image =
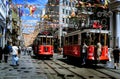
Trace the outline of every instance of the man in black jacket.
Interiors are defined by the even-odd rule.
[[[4,50],[4,60],[6,64],[7,62],[9,53],[8,46],[9,45],[5,45]]]
[[[119,57],[120,51],[117,45],[115,49],[114,47],[113,53],[114,61],[114,67],[115,69],[119,67]]]
[[[8,60],[8,57],[12,51],[12,47],[10,42],[9,42],[5,45],[4,50],[4,60],[6,64]]]

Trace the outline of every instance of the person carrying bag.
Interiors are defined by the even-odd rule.
[[[18,66],[19,65],[18,62],[19,61],[18,54],[18,47],[14,44],[16,43],[13,43],[12,50],[13,50],[12,53],[12,62],[11,66]]]
[[[19,59],[19,57],[17,56],[15,56],[14,59],[17,63]]]

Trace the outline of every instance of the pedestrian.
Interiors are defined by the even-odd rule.
[[[11,66],[15,66],[19,65],[18,62],[18,48],[16,44],[14,43],[13,42],[12,51],[13,49],[12,54],[12,62]]]
[[[97,60],[99,60],[100,55],[101,57],[102,50],[102,46],[100,42],[101,41],[98,41],[97,46]]]
[[[21,51],[21,47],[19,45],[18,50],[18,57],[20,58]]]
[[[24,55],[28,54],[27,53],[27,47],[24,47]]]
[[[58,48],[59,54],[62,54],[62,48],[60,47]]]
[[[3,50],[2,47],[0,47],[0,64],[2,61]]]
[[[119,57],[120,51],[117,45],[113,50],[114,63],[114,69],[117,69],[119,66]]]
[[[108,55],[109,61],[112,61],[111,56],[111,50],[113,49],[109,48],[108,49]]]
[[[4,50],[4,60],[6,64],[8,61],[8,57],[12,51],[12,47],[11,44],[13,43],[9,42],[5,45],[3,52]]]
[[[7,63],[8,61],[9,52],[8,45],[6,44],[3,51],[4,51],[4,62]]]
[[[31,55],[32,51],[32,47],[28,47],[28,55],[32,56]]]
[[[87,49],[88,47],[84,41],[82,48],[82,65],[86,64],[87,54]]]

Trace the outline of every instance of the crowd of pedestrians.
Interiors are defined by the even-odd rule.
[[[119,59],[120,55],[120,48],[119,50],[118,46],[114,47],[113,49],[111,48],[108,49],[108,54],[109,62],[113,61],[112,60],[113,57],[114,63],[114,69],[119,69],[120,57]],[[85,42],[83,42],[82,47],[82,65],[85,65],[86,64],[87,54],[87,49],[88,47]],[[99,60],[100,55],[101,57],[102,50],[102,46],[100,42],[98,42],[96,46],[97,50],[96,54],[98,55],[96,55],[98,62]],[[111,59],[111,57],[112,57],[112,58]]]
[[[8,63],[8,57],[11,56],[11,64],[9,65],[14,66],[18,66],[19,64],[18,65],[20,50],[19,52],[20,48],[17,47],[19,46],[15,43],[9,42],[8,41],[4,48],[0,47],[0,62],[1,64],[4,60],[5,63]]]
[[[19,64],[19,60],[21,52],[25,52],[22,54],[27,55],[31,55],[32,49],[33,48],[27,47],[22,47],[21,49],[21,47],[16,44],[18,43],[7,42],[7,44],[3,47],[5,48],[0,47],[0,63],[4,62],[7,63],[8,63],[8,58],[11,57],[11,60],[10,65],[13,66],[18,66]]]
[[[0,47],[0,62],[1,64],[4,60],[5,63],[8,63],[8,57],[11,56],[11,64],[9,65],[14,66],[18,66],[19,65],[19,61],[18,63],[20,57],[21,51],[22,51],[24,55],[28,54],[26,55],[31,55],[32,49],[31,47],[22,47],[22,48],[15,43],[9,42],[5,45],[5,47],[4,48]],[[108,55],[110,62],[112,60],[111,57],[112,56],[113,56],[114,62],[114,68],[117,69],[119,68],[119,62],[120,50],[117,45],[116,47],[112,49],[108,49]],[[84,42],[82,46],[82,57],[83,61],[82,59],[82,65],[86,64],[87,53],[87,49],[88,47],[85,42]],[[101,51],[99,50],[96,51],[99,53],[97,53],[99,57]],[[101,45],[100,44],[96,44],[99,45],[96,47],[101,47]],[[111,50],[113,51],[110,51]]]

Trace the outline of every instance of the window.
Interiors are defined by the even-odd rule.
[[[65,11],[63,8],[63,13],[64,15],[64,11]]]
[[[68,24],[69,23],[69,19],[66,19],[66,23]]]
[[[78,44],[78,35],[74,35],[74,42],[73,40],[74,44]]]
[[[66,1],[66,6],[69,6],[68,1]]]
[[[63,24],[65,20],[63,17]]]
[[[66,14],[68,14],[68,10],[66,10]]]
[[[74,3],[72,1],[72,7],[74,7]]]
[[[63,5],[65,5],[65,0],[63,0]]]
[[[69,2],[69,6],[71,7],[71,2]]]

